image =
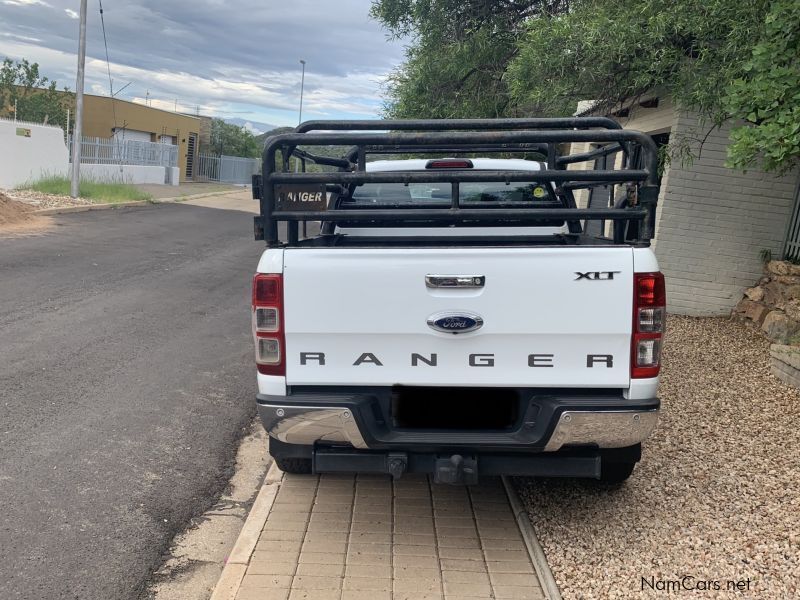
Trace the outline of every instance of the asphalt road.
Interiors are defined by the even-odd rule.
[[[230,477],[238,439],[254,414],[255,379],[249,328],[249,285],[262,246],[252,240],[252,216],[244,212],[185,205],[159,205],[140,208],[111,210],[55,216],[55,227],[43,235],[0,239],[0,599],[104,599],[137,598],[175,533],[211,503]]]

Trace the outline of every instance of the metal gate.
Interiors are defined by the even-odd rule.
[[[796,261],[800,260],[800,178],[795,191],[795,195],[792,213],[787,230],[782,253],[782,258],[786,260]]]
[[[194,162],[197,146],[197,134],[189,134],[188,138],[186,164],[185,173],[185,177],[188,181],[194,179]]]
[[[223,183],[244,184],[251,184],[252,176],[260,171],[261,163],[260,159],[243,158],[223,155],[199,154],[195,176],[195,180],[214,181]]]

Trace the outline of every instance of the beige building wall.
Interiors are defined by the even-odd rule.
[[[181,183],[186,180],[188,145],[190,136],[200,136],[201,119],[197,117],[163,110],[136,103],[118,99],[113,100],[105,96],[85,95],[84,112],[83,135],[110,138],[113,134],[114,127],[149,133],[153,142],[158,142],[162,135],[173,136],[178,146],[178,162]],[[197,150],[197,144],[195,144],[195,155]]]

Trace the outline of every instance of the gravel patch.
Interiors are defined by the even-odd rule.
[[[55,195],[47,194],[31,190],[0,190],[3,193],[10,198],[30,205],[38,209],[55,208],[78,206],[83,206],[93,204],[90,200],[80,198],[74,199],[69,196]]]
[[[669,316],[661,384],[662,412],[658,429],[644,446],[643,457],[627,484],[614,488],[587,481],[518,479],[514,480],[565,599],[691,596],[701,598],[800,598],[800,391],[785,385],[770,374],[768,342],[758,333],[731,320]],[[669,588],[689,575],[688,585],[711,588],[692,591]],[[728,590],[728,581],[749,580],[749,587],[736,591]],[[659,588],[653,592],[643,579]]]

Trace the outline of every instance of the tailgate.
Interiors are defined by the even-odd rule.
[[[633,253],[630,247],[534,247],[530,248],[429,248],[287,249],[284,253],[284,298],[288,385],[430,385],[628,388],[632,318]],[[453,334],[434,330],[427,321],[440,313],[479,316],[484,324],[474,331]],[[467,275],[486,278],[483,286],[472,289],[427,287],[426,275]]]

